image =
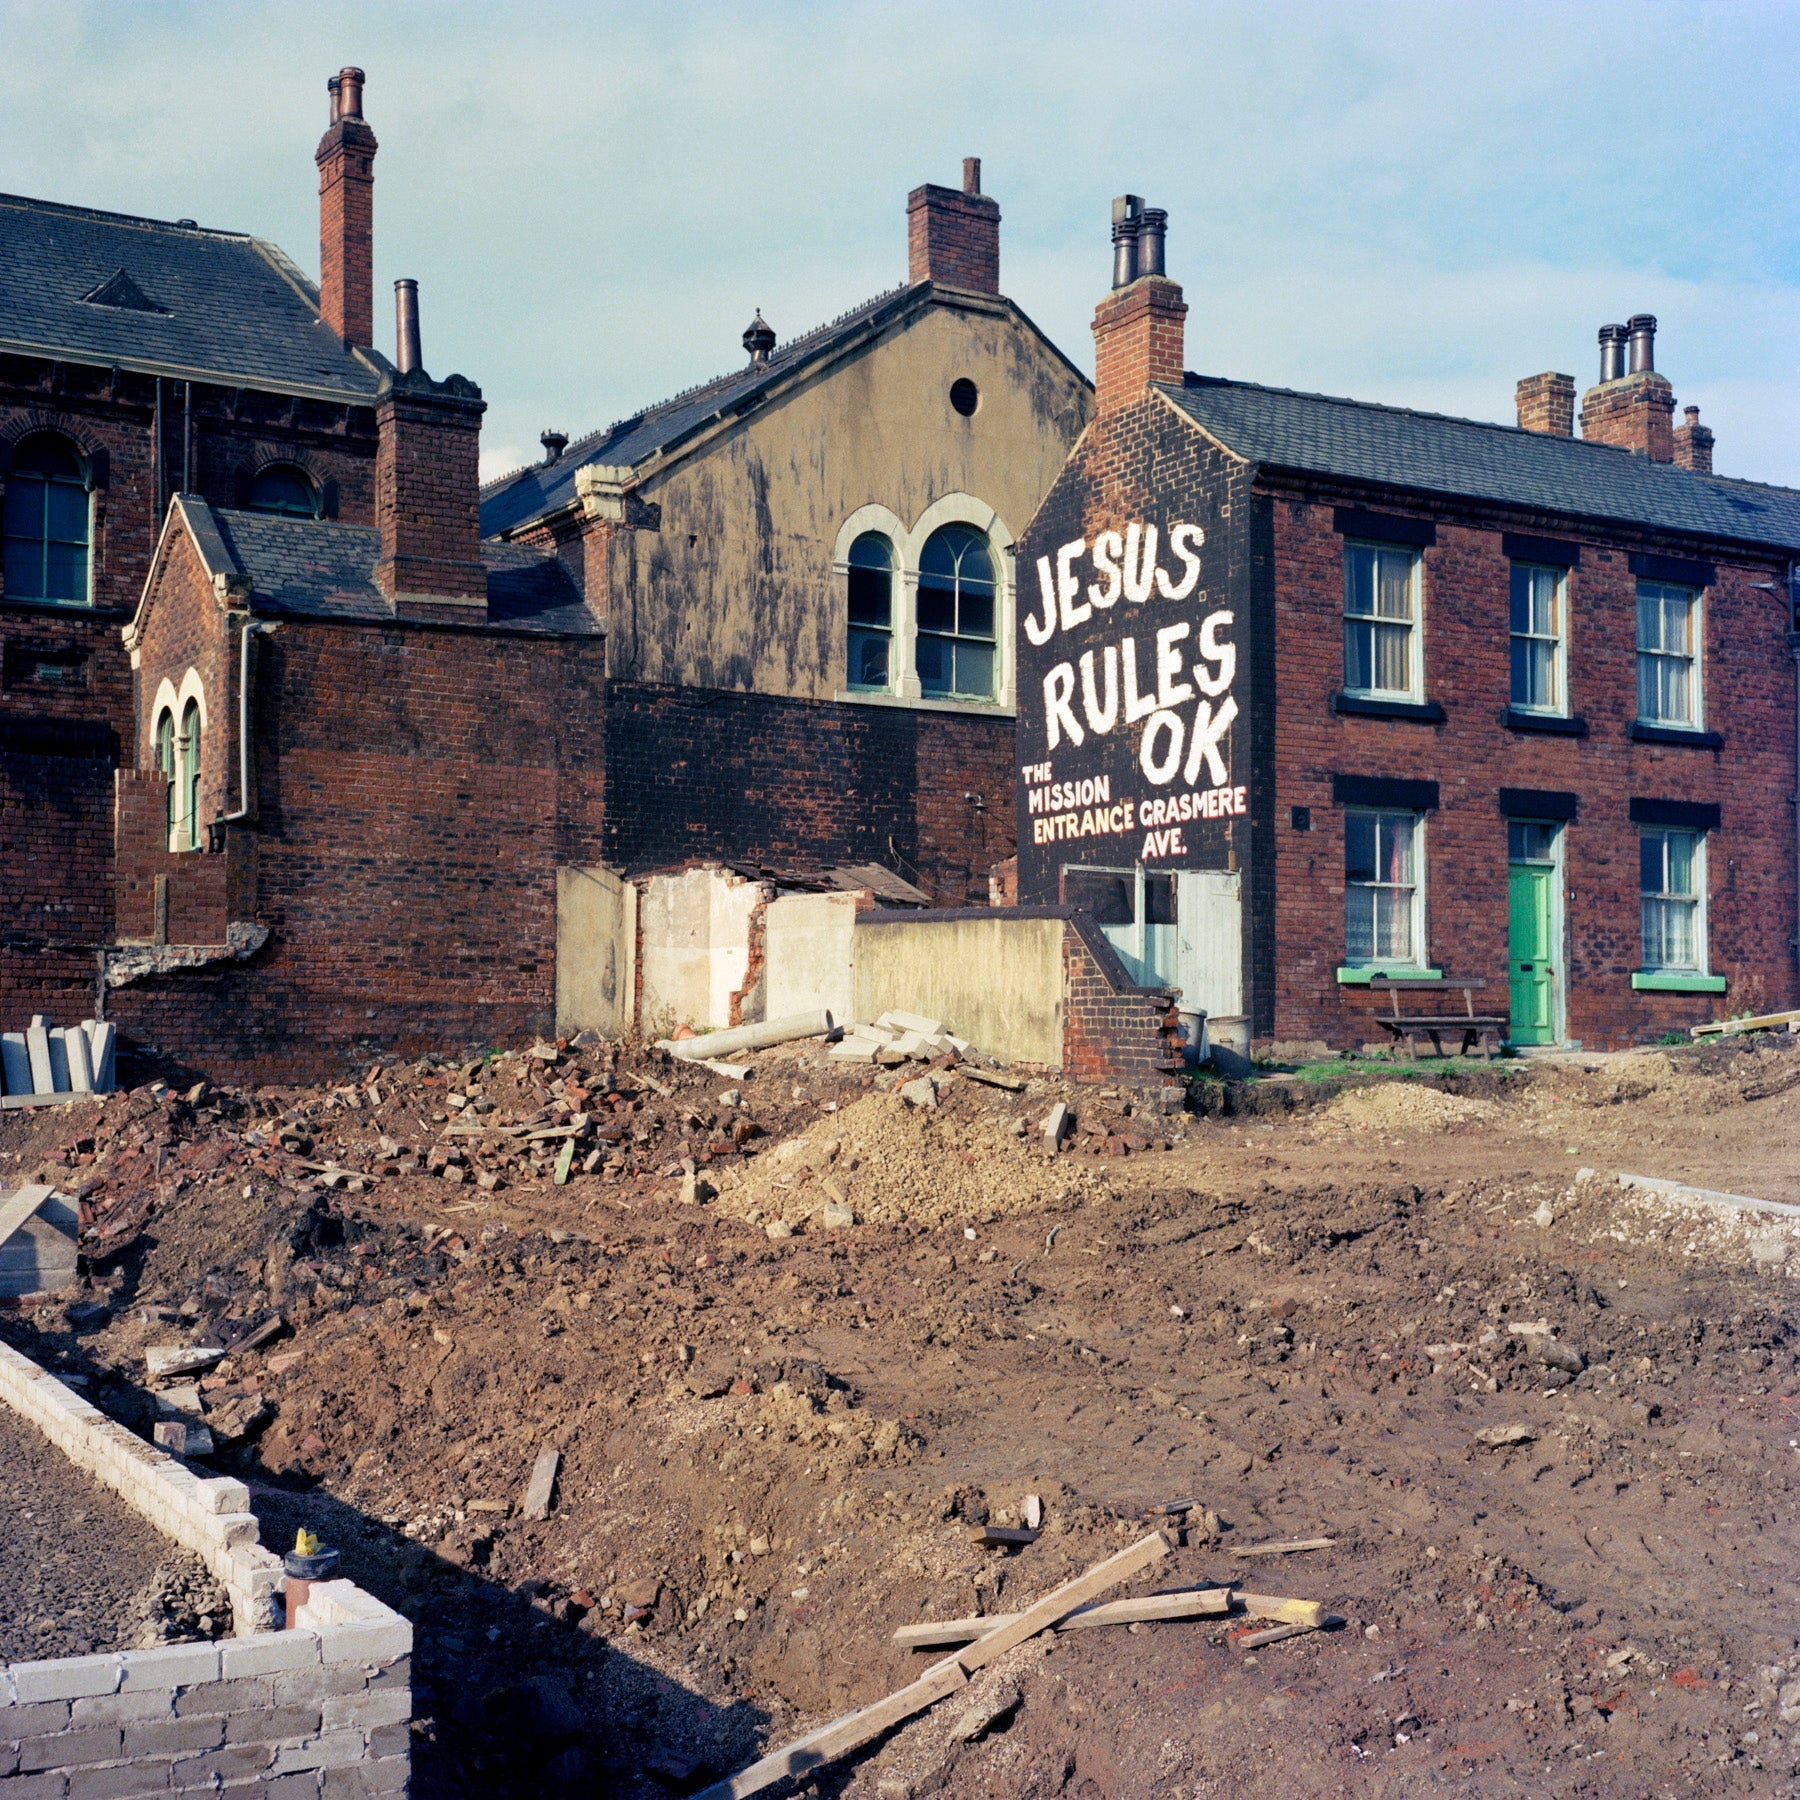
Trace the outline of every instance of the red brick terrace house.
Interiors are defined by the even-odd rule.
[[[373,133],[361,117],[361,71],[331,80],[331,122],[319,149],[323,285],[317,286],[274,245],[245,234],[0,194],[0,916],[0,1013],[11,1027],[37,1009],[65,1021],[92,1012],[98,950],[112,939],[113,772],[137,757],[137,712],[121,629],[138,602],[171,494],[274,516],[373,522],[374,399],[386,360],[373,355],[371,273]],[[172,768],[190,770],[198,761],[178,670],[161,753]]]
[[[1115,209],[1115,282],[1095,314],[1098,414],[1021,541],[1019,902],[1086,907],[1140,978],[1169,983],[1244,1038],[1356,1045],[1371,1037],[1372,975],[1482,979],[1514,1043],[1620,1047],[1726,1013],[1796,1005],[1795,557],[1800,554],[1800,492],[1712,474],[1712,436],[1654,368],[1654,319],[1603,329],[1600,381],[1583,396],[1576,437],[1574,379],[1551,372],[1518,383],[1516,428],[1185,372],[1182,290],[1162,272],[1165,215],[1127,196]]]

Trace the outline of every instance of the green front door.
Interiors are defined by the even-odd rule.
[[[1556,1024],[1554,921],[1555,864],[1543,861],[1515,861],[1509,864],[1509,948],[1510,1038],[1515,1045],[1541,1045],[1555,1042]]]

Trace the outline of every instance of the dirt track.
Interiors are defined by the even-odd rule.
[[[769,1053],[741,1108],[719,1105],[721,1081],[629,1057],[383,1074],[352,1103],[292,1094],[110,1102],[101,1128],[10,1116],[0,1131],[27,1176],[47,1157],[65,1184],[96,1181],[90,1213],[154,1201],[145,1229],[106,1264],[113,1319],[76,1335],[50,1310],[16,1328],[22,1346],[95,1375],[99,1403],[138,1419],[143,1343],[220,1333],[280,1308],[289,1333],[226,1363],[208,1404],[259,1421],[221,1461],[257,1482],[268,1542],[308,1521],[344,1547],[346,1570],[419,1619],[415,1794],[685,1793],[782,1736],[901,1684],[916,1661],[886,1641],[901,1622],[1014,1608],[1143,1532],[1146,1508],[1191,1496],[1190,1538],[1143,1587],[1227,1581],[1324,1600],[1346,1626],[1245,1654],[1222,1621],[1087,1633],[1024,1646],[969,1691],[803,1790],[846,1795],[1624,1794],[1793,1793],[1800,1667],[1792,1602],[1800,1400],[1785,1235],[1626,1195],[1619,1169],[1800,1202],[1800,1054],[1728,1046],[1472,1077],[1454,1095],[1391,1082],[1290,1111],[1277,1083],[1231,1098],[1256,1114],[1178,1118],[1037,1082],[1020,1098],[955,1077],[928,1113],[791,1053]],[[415,1169],[468,1091],[504,1120],[586,1108],[625,1124],[604,1171],[552,1187],[524,1152],[495,1152],[496,1192]],[[1047,1504],[1046,1535],[1016,1553],[973,1547],[970,1523],[1014,1523],[1027,1491]],[[512,1516],[539,1446],[564,1451],[556,1510],[541,1524]],[[1066,1094],[1082,1116],[1076,1150],[1051,1158],[1031,1129]],[[1336,1546],[1269,1566],[1231,1558],[1232,1546],[1321,1534]],[[306,1155],[369,1171],[370,1192],[301,1190]],[[964,1713],[1016,1682],[1020,1700],[977,1742],[954,1732]],[[684,1206],[666,1170],[687,1150],[716,1197]],[[827,1180],[858,1212],[852,1229],[818,1228]],[[1586,1365],[1573,1379],[1545,1363],[1540,1321]],[[1529,1441],[1486,1450],[1476,1434],[1514,1424]]]

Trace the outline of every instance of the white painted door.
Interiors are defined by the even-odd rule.
[[[1241,876],[1237,871],[1184,871],[1177,874],[1178,976],[1184,1010],[1203,1011],[1211,1018],[1237,1018],[1243,1011],[1241,900]]]

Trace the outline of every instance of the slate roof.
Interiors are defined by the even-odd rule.
[[[385,362],[375,353],[350,351],[321,319],[316,288],[276,246],[252,236],[0,194],[0,349],[346,403],[371,403]]]
[[[196,495],[177,497],[203,561],[210,573],[242,574],[252,581],[251,609],[258,614],[374,624],[392,624],[394,613],[372,577],[380,549],[376,528],[214,507]],[[484,543],[483,560],[488,570],[488,628],[560,636],[600,636],[604,630],[587,608],[567,569],[553,554],[521,546]]]
[[[481,530],[484,538],[497,535],[574,502],[576,470],[591,463],[628,468],[675,447],[717,419],[747,411],[768,389],[810,362],[823,357],[868,328],[884,324],[930,298],[930,283],[922,283],[881,294],[826,325],[775,349],[767,364],[744,366],[571,443],[555,463],[532,465],[489,483],[482,491]]]
[[[1158,384],[1180,411],[1229,450],[1268,468],[1334,476],[1414,494],[1451,496],[1800,552],[1800,494],[1798,490],[1696,473],[1606,445],[1507,426],[1190,374],[1181,386]]]

